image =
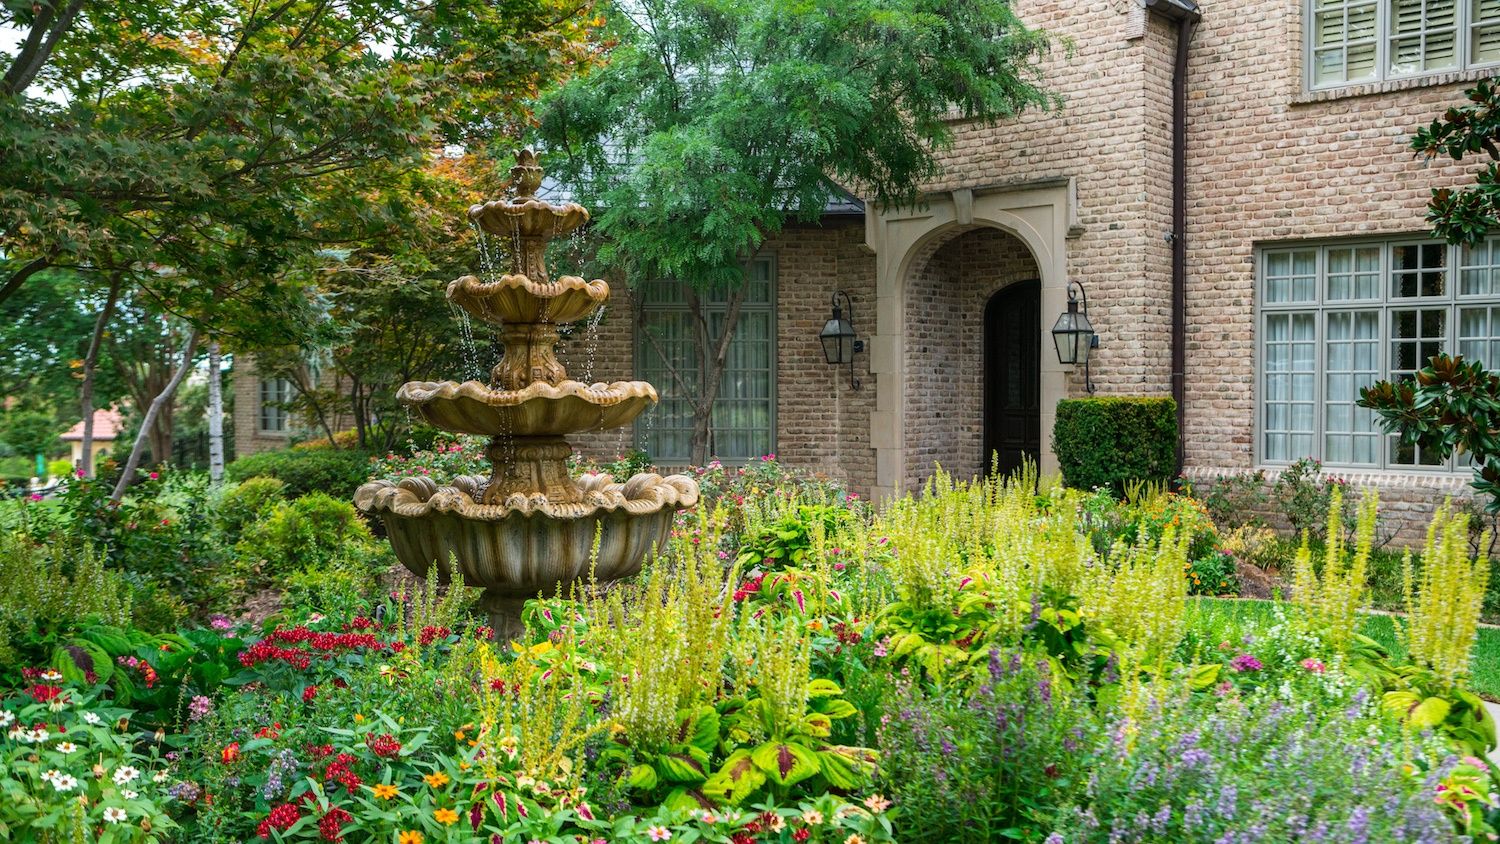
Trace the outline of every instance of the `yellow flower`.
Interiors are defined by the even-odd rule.
[[[424,840],[424,836],[422,832],[415,830],[407,830],[400,832],[398,838],[398,844],[423,844]]]
[[[458,814],[451,809],[443,808],[434,811],[434,819],[440,823],[447,825],[451,825],[457,822],[458,818]]]
[[[450,778],[445,773],[438,771],[423,777],[424,781],[432,788],[437,788],[445,785],[450,782]]]
[[[363,715],[359,713],[354,713],[353,719],[356,723],[360,723],[365,720]]]
[[[393,798],[399,794],[398,788],[390,784],[380,784],[373,786],[372,791],[378,798],[386,800]]]
[[[454,736],[455,740],[459,741],[463,741],[465,738],[465,732],[461,729],[454,732]]]

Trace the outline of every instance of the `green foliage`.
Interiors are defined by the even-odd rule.
[[[932,690],[905,678],[896,680],[890,713],[880,728],[883,785],[913,823],[901,827],[903,842],[970,842],[1041,839],[1041,834],[1027,830],[1048,830],[1060,809],[1082,794],[1084,759],[1079,750],[1097,727],[1080,694],[1055,684],[1049,662],[1022,651],[1007,653],[996,650],[986,656],[987,668],[972,685]]]
[[[1326,519],[1333,497],[1341,491],[1345,485],[1341,479],[1323,474],[1321,462],[1305,456],[1295,461],[1280,472],[1272,488],[1271,496],[1291,530],[1297,534],[1307,534],[1316,539],[1327,539],[1332,531],[1349,532],[1353,527],[1352,519],[1330,522]]]
[[[366,549],[374,543],[368,528],[350,504],[315,491],[291,502],[278,504],[260,520],[249,525],[236,549],[243,563],[255,567],[257,578],[272,580],[299,570],[327,565],[342,554]]]
[[[1365,607],[1368,592],[1367,575],[1378,515],[1378,494],[1373,490],[1366,491],[1358,504],[1352,554],[1347,550],[1342,529],[1344,516],[1342,491],[1336,488],[1331,494],[1327,514],[1327,538],[1321,567],[1315,572],[1310,544],[1305,540],[1296,555],[1293,574],[1293,596],[1310,631],[1321,637],[1333,653],[1344,653],[1357,627],[1357,614]]]
[[[0,417],[0,439],[13,449],[17,455],[33,459],[38,454],[54,453],[58,445],[59,427],[50,414],[34,411],[10,411]]]
[[[92,620],[119,625],[131,623],[132,588],[122,575],[106,570],[99,555],[89,547],[71,548],[64,546],[40,547],[15,534],[0,534],[0,582],[6,585],[0,592],[0,664],[9,672],[39,661],[44,641],[55,632],[72,630]]]
[[[1270,500],[1266,490],[1264,472],[1256,471],[1221,476],[1205,482],[1186,484],[1188,494],[1199,497],[1215,525],[1227,531],[1231,531],[1244,527],[1261,525],[1261,519],[1258,513]]]
[[[1127,483],[1134,481],[1164,483],[1174,476],[1177,435],[1176,404],[1171,398],[1142,397],[1107,397],[1101,398],[1066,399],[1059,402],[1053,433],[1053,450],[1058,456],[1064,480],[1068,486],[1081,489],[1107,488],[1117,495],[1123,494]]]
[[[232,481],[241,482],[253,477],[269,477],[278,479],[286,485],[286,495],[294,499],[316,491],[343,500],[351,500],[355,489],[369,478],[371,455],[357,450],[322,449],[290,449],[255,453],[235,460],[226,467],[226,477]]]
[[[1472,487],[1490,498],[1487,509],[1492,513],[1500,513],[1500,376],[1488,370],[1481,361],[1466,362],[1463,357],[1438,354],[1411,380],[1381,381],[1360,390],[1359,406],[1376,410],[1385,432],[1399,434],[1402,445],[1414,445],[1438,459],[1446,459],[1457,450],[1469,455],[1474,463]]]
[[[850,511],[838,505],[801,505],[774,523],[764,526],[742,546],[737,562],[743,570],[773,571],[789,567],[799,567],[809,563],[809,556],[814,550],[814,532],[821,531],[820,536],[831,536],[850,515]]]
[[[73,465],[71,461],[66,459],[48,461],[47,466],[47,472],[50,477],[57,478],[65,478],[73,473]]]
[[[1409,551],[1403,560],[1403,593],[1409,618],[1404,641],[1413,663],[1432,671],[1436,678],[1451,685],[1470,674],[1470,656],[1473,650],[1483,602],[1491,572],[1491,561],[1483,554],[1471,557],[1467,540],[1468,514],[1454,514],[1446,504],[1436,514],[1429,527],[1423,549],[1420,571],[1414,569]]]
[[[1500,88],[1493,79],[1481,81],[1464,93],[1467,104],[1452,107],[1428,126],[1420,128],[1410,141],[1411,149],[1428,160],[1444,157],[1456,162],[1484,151],[1491,160],[1477,176],[1474,184],[1456,191],[1448,187],[1435,188],[1429,201],[1426,219],[1434,235],[1452,243],[1475,244],[1500,225],[1500,162]]]
[[[286,500],[286,483],[278,478],[261,476],[254,476],[230,487],[222,493],[218,501],[217,512],[219,528],[228,536],[237,539],[247,526],[257,521],[269,511]]]
[[[177,825],[168,814],[169,764],[147,743],[138,743],[136,734],[118,726],[129,722],[131,711],[75,688],[56,687],[67,706],[54,713],[46,703],[22,696],[0,700],[5,722],[42,726],[49,739],[41,741],[0,740],[0,839],[43,844],[86,842],[101,844],[150,844],[175,833]]]
[[[532,94],[588,58],[582,47],[585,20],[576,7],[544,0],[459,0],[417,12],[399,1],[267,6],[238,0],[208,3],[179,1],[106,4],[6,3],[0,6],[0,25],[19,36],[0,56],[0,144],[8,163],[0,177],[0,286],[25,279],[35,261],[118,271],[179,310],[232,328],[238,339],[277,334],[308,323],[286,319],[308,303],[282,273],[302,261],[322,261],[318,250],[329,243],[345,249],[420,218],[402,177],[423,166],[443,144],[514,132],[525,120]]]

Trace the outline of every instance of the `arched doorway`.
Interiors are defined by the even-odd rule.
[[[1037,463],[1041,453],[1040,356],[1041,352],[1040,311],[1041,282],[1033,279],[1010,284],[990,296],[984,311],[983,372],[983,464],[979,469],[982,475],[994,468],[1003,475],[1015,471],[1026,461]]]

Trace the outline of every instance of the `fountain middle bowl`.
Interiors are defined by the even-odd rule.
[[[651,384],[639,381],[587,384],[569,380],[555,385],[537,381],[520,390],[496,390],[478,381],[452,382],[407,382],[397,391],[397,400],[420,414],[428,423],[447,431],[488,436],[560,436],[572,433],[617,428],[629,424],[659,398]]]

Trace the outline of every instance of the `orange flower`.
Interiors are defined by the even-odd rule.
[[[398,788],[390,784],[380,784],[373,786],[372,790],[376,797],[386,800],[392,799],[399,794]]]
[[[445,773],[438,771],[423,777],[424,781],[432,788],[438,788],[443,786],[450,782],[450,778]]]
[[[398,840],[398,844],[423,844],[424,840],[424,836],[422,832],[415,830],[406,830],[399,833]]]
[[[447,825],[451,825],[457,822],[458,818],[458,814],[452,809],[443,808],[434,811],[434,819],[440,823]]]
[[[238,742],[233,742],[221,750],[221,761],[226,764],[234,763],[240,756],[240,746]]]

